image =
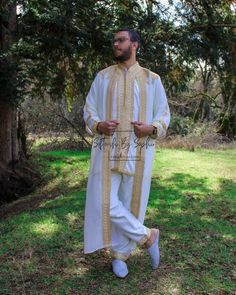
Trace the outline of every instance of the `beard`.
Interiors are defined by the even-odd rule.
[[[114,55],[114,57],[115,61],[119,62],[123,62],[129,60],[131,56],[132,52],[131,50],[131,46],[127,47],[129,48],[124,49],[122,53],[119,55],[118,56]]]

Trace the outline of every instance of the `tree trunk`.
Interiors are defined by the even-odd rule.
[[[18,160],[19,160],[18,143],[17,136],[16,115],[16,111],[15,111],[13,106],[5,102],[1,101],[0,102],[0,162],[5,166],[9,166],[7,165],[12,164]]]
[[[29,164],[22,161],[25,157],[25,153],[22,148],[22,128],[20,128],[20,122],[17,115],[17,108],[16,87],[14,82],[16,79],[16,74],[13,66],[15,62],[10,53],[9,54],[9,49],[14,40],[13,37],[16,26],[16,6],[8,1],[4,1],[0,0],[0,7],[1,11],[0,18],[0,53],[5,55],[0,56],[0,75],[1,73],[0,86],[1,91],[0,94],[0,205],[2,203],[11,201],[28,192],[33,188],[33,183],[37,177],[36,173],[28,168]]]
[[[231,139],[235,139],[236,135],[236,93],[235,88],[225,107],[225,110],[223,114],[222,112],[219,122],[218,134],[219,133],[226,136]]]
[[[218,132],[224,135],[225,135],[231,139],[235,139],[236,135],[236,45],[235,41],[232,41],[232,44],[230,50],[232,63],[231,76],[227,78],[229,79],[230,83],[225,82],[223,94],[224,97],[224,93],[229,93],[229,94],[226,100],[224,111],[221,115],[221,117],[219,121],[219,125]],[[231,30],[232,34],[232,39],[235,40],[236,32],[236,28],[232,28]]]
[[[2,89],[0,99],[0,163],[4,166],[12,165],[19,160],[19,147],[17,135],[17,112],[14,102],[13,104],[14,98],[12,94],[15,92],[12,88],[13,83],[10,83],[10,79],[14,79],[7,71],[10,67],[13,61],[11,57],[7,55],[7,57],[1,60],[2,70],[1,68],[2,80],[5,81],[3,87],[6,89]],[[4,1],[0,0],[1,11],[2,13],[0,20],[0,48],[2,53],[8,53],[8,50],[13,41],[13,35],[15,31],[16,27],[16,6],[13,4],[9,4],[9,1]],[[8,15],[8,18],[4,17],[4,15]]]

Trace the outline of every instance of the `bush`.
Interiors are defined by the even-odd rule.
[[[194,128],[194,124],[195,124],[192,118],[190,117],[184,117],[180,115],[176,114],[173,114],[171,118],[171,120],[169,128],[169,134],[172,135],[178,135],[185,136],[192,132]]]
[[[231,142],[230,139],[217,133],[217,129],[214,123],[196,123],[195,125],[191,126],[192,130],[189,127],[189,133],[185,135],[181,135],[186,131],[186,129],[178,134],[171,134],[171,131],[169,134],[163,141],[158,141],[158,147],[179,148],[184,148],[193,151],[197,148],[228,148],[235,147],[235,142]]]

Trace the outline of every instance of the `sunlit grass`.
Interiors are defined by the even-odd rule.
[[[36,223],[33,224],[32,227],[31,231],[39,235],[43,235],[45,237],[50,238],[50,236],[55,234],[60,230],[60,226],[56,223],[55,222],[52,218],[46,218],[48,219],[44,219],[42,222]]]
[[[127,279],[122,281],[115,279],[110,270],[110,255],[105,251],[83,256],[83,220],[87,178],[90,152],[76,152],[62,151],[40,153],[35,160],[39,166],[44,180],[35,193],[28,198],[29,202],[36,196],[43,195],[42,201],[33,210],[23,212],[0,222],[0,294],[123,294],[149,294],[207,294],[218,295],[235,293],[234,279],[235,251],[236,236],[235,232],[236,160],[236,150],[198,150],[194,152],[179,150],[162,149],[157,151],[154,167],[150,198],[145,222],[148,227],[160,227],[161,266],[156,273],[151,271],[148,257],[142,249],[138,248],[128,261],[130,273]]]

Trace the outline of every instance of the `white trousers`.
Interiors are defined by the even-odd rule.
[[[111,228],[112,248],[112,252],[113,258],[120,259],[124,261],[128,258],[130,254],[135,248],[137,244],[142,244],[146,242],[150,235],[150,230],[141,223],[130,211],[132,195],[133,181],[133,176],[130,176],[112,171],[111,176],[111,186],[110,209]]]

